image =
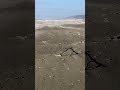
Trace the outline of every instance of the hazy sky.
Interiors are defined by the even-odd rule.
[[[57,19],[70,16],[75,15],[83,15],[85,12],[85,0],[35,0],[35,18],[38,19]]]

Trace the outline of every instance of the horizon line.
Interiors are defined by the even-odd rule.
[[[71,15],[69,16],[68,16],[60,18],[48,18],[44,19],[40,18],[35,18],[35,20],[58,20],[67,18],[68,17],[77,16],[79,15]],[[86,15],[84,14],[79,14],[84,16]]]

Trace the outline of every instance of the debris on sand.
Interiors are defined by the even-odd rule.
[[[61,55],[59,54],[55,54],[56,57],[61,57]]]

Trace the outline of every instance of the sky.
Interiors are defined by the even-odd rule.
[[[75,15],[85,15],[85,0],[35,0],[35,19],[59,19]]]

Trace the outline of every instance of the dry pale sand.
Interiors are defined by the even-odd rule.
[[[84,44],[85,36],[85,25],[78,20],[74,20],[70,22],[70,20],[66,21],[68,20],[58,21],[60,20],[54,21],[56,20],[52,20],[50,21],[37,21],[36,24],[37,27],[35,33],[35,90],[85,90],[85,42]]]

